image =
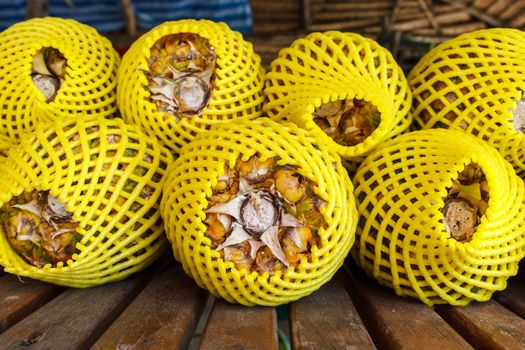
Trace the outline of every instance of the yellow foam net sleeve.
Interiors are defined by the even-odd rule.
[[[14,251],[7,240],[4,228],[0,226],[0,263],[7,272],[61,285],[75,287],[89,287],[122,279],[144,268],[154,261],[168,246],[165,237],[159,209],[161,193],[166,171],[172,159],[169,151],[158,146],[155,139],[147,136],[137,127],[126,125],[122,119],[106,119],[100,116],[86,116],[73,119],[57,121],[49,125],[41,124],[31,136],[23,139],[19,145],[10,149],[7,158],[2,159],[0,165],[0,206],[13,197],[28,191],[47,191],[61,201],[79,224],[77,231],[82,237],[76,245],[77,251],[67,263],[59,262],[55,268],[50,264],[40,268],[31,265]]]
[[[522,100],[523,108],[525,109],[525,32],[513,29],[487,29],[464,34],[439,45],[422,58],[409,74],[408,78],[414,97],[412,113],[416,126],[423,128],[449,128],[464,131],[484,140],[496,147],[506,160],[510,161],[518,172],[525,173],[525,138],[523,134],[525,130],[525,110],[521,111],[521,117],[513,117],[518,101]]]
[[[36,123],[45,121],[49,122],[55,118],[70,118],[74,116],[88,115],[112,116],[116,111],[116,74],[120,59],[109,40],[98,34],[95,29],[70,19],[46,17],[33,19],[18,23],[0,33],[0,104],[2,108],[0,114],[0,133],[17,142],[19,136],[34,129]],[[65,79],[61,85],[53,101],[47,103],[43,93],[34,84],[31,75],[32,62],[37,51],[45,47],[52,47],[59,50],[66,57],[67,65]]]
[[[169,174],[165,184],[161,208],[168,238],[172,244],[175,256],[182,264],[186,273],[196,280],[199,286],[228,301],[249,305],[278,305],[296,300],[313,292],[330,279],[342,264],[354,241],[357,214],[352,193],[353,188],[339,157],[316,138],[293,124],[278,124],[266,118],[254,119],[214,125],[209,132],[200,135],[182,149],[181,155],[168,170]],[[256,271],[251,272],[245,268],[237,269],[232,262],[223,261],[219,252],[211,247],[211,241],[206,235],[205,212],[212,187],[225,172],[225,162],[232,169],[238,157],[246,160],[257,152],[261,158],[280,157],[279,164],[299,166],[299,174],[317,183],[313,190],[328,204],[321,211],[327,225],[319,230],[320,244],[311,247],[311,257],[302,259],[298,265],[293,265],[284,271],[278,271],[271,275],[267,272],[260,274]]]
[[[359,157],[365,154],[379,143],[400,133],[407,129],[411,123],[409,112],[411,97],[404,74],[388,50],[371,40],[354,33],[346,33],[331,31],[323,33],[314,33],[294,41],[291,46],[280,51],[277,59],[272,62],[265,78],[265,94],[268,100],[264,106],[264,111],[274,120],[290,120],[307,129],[320,134],[328,145],[345,158]],[[375,131],[361,143],[354,146],[346,146],[338,144],[323,131],[312,119],[315,108],[330,101],[342,100],[347,98],[364,99],[377,107],[381,115],[381,122]]]
[[[503,159],[495,149],[470,135],[452,130],[437,129],[418,131],[403,135],[385,143],[366,158],[358,170],[354,180],[356,200],[360,217],[353,254],[359,265],[382,284],[394,289],[397,294],[417,298],[429,305],[447,303],[454,305],[466,305],[472,300],[487,301],[494,292],[505,289],[507,279],[517,273],[519,261],[525,256],[525,214],[523,181],[516,175],[511,165]],[[442,211],[444,200],[453,181],[469,162],[479,165],[487,178],[489,196],[488,207],[470,241],[457,241],[446,232]]]
[[[260,63],[260,57],[254,53],[252,44],[244,40],[241,34],[232,30],[224,23],[217,23],[206,20],[180,20],[178,21],[166,22],[154,28],[138,39],[124,56],[118,74],[117,103],[125,120],[138,124],[149,134],[157,137],[166,146],[177,154],[182,146],[194,138],[196,134],[208,129],[213,124],[241,117],[254,118],[260,116],[263,102],[264,71]],[[178,33],[193,33],[207,39],[217,54],[214,82],[208,106],[204,108],[202,115],[184,118],[177,122],[175,117],[159,110],[150,100],[150,93],[147,89],[147,77],[144,71],[148,71],[148,60],[151,48],[157,40],[167,35]]]
[[[6,153],[9,148],[12,147],[12,144],[9,138],[6,136],[0,134],[0,157],[5,156],[6,156]]]

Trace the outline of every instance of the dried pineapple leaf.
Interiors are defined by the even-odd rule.
[[[248,181],[245,178],[241,177],[239,183],[239,193],[241,194],[245,194],[250,192],[254,190],[250,185]]]
[[[296,219],[293,215],[286,213],[283,212],[281,216],[281,226],[286,227],[294,227],[294,228],[303,226],[304,224],[305,223],[301,223],[297,218]]]
[[[49,70],[45,62],[45,60],[42,51],[38,51],[33,58],[32,65],[32,71],[36,73],[44,75],[51,76],[52,74]]]
[[[257,252],[261,247],[265,246],[265,242],[264,244],[263,242],[251,239],[247,242],[250,244],[250,256],[252,260],[255,260]]]
[[[221,204],[209,208],[204,212],[208,213],[227,214],[239,221],[240,217],[241,206],[246,198],[246,195],[241,195],[228,202]]]
[[[66,205],[58,200],[58,198],[48,194],[47,197],[47,204],[51,211],[57,216],[61,218],[69,218],[73,215],[66,210]]]
[[[233,229],[231,233],[223,243],[216,248],[217,252],[227,247],[244,242],[252,238],[242,227],[241,225],[237,224],[233,224],[232,227]]]
[[[279,241],[278,236],[278,232],[279,226],[272,226],[262,234],[260,238],[263,243],[268,246],[274,256],[279,260],[287,267],[289,267],[289,263],[286,258]]]
[[[226,214],[219,214],[221,213],[217,214],[217,218],[224,228],[227,233],[230,229],[231,229],[233,220],[231,216]]]
[[[160,94],[171,100],[175,99],[174,89],[175,91],[175,84],[173,83],[165,83],[165,84],[158,86],[151,86],[149,89],[152,94]]]
[[[42,216],[42,210],[39,204],[38,205],[38,200],[35,199],[25,204],[15,204],[11,207],[27,211],[31,213],[40,217]]]

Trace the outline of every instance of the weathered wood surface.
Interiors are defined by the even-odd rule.
[[[7,349],[27,349],[30,345],[32,349],[60,349],[83,348],[90,346],[124,309],[127,304],[132,300],[143,284],[145,275],[143,274],[119,283],[115,283],[100,287],[80,290],[70,289],[64,292],[0,335],[0,344]]]
[[[494,301],[489,301],[482,303],[473,303],[467,307],[462,308],[458,307],[444,306],[437,308],[438,313],[467,339],[477,349],[525,349],[525,320]]]
[[[202,338],[201,349],[278,349],[277,334],[277,320],[275,308],[267,307],[245,307],[237,305],[233,305],[218,299],[215,303]]]
[[[358,349],[376,349],[349,295],[338,281],[332,281],[315,293],[290,305],[290,318],[291,340],[294,349],[341,349],[345,348]]]
[[[32,280],[24,280],[23,282],[13,275],[5,275],[0,278],[0,332],[5,330],[31,313],[59,294],[64,289],[52,285]]]
[[[507,287],[504,291],[500,292],[495,295],[495,300],[509,309],[518,315],[525,320],[525,279],[512,278]]]
[[[93,349],[103,349],[116,348],[143,349],[151,349],[186,348],[190,340],[201,313],[204,302],[205,294],[190,278],[184,275],[180,267],[171,266],[156,276],[116,320],[94,345]]]
[[[23,283],[15,276],[6,274],[0,277],[0,349],[117,349],[121,350],[178,348],[201,349],[278,349],[278,326],[275,307],[244,307],[213,298],[187,277],[176,262],[162,262],[125,281],[85,290],[69,289],[29,280]],[[524,317],[525,281],[520,275],[509,281],[508,289],[495,295],[494,300],[486,303],[474,303],[467,307],[440,306],[432,309],[416,301],[396,296],[391,290],[382,287],[359,271],[354,265],[340,270],[333,280],[311,295],[289,305],[289,330],[292,349],[337,349],[341,348],[364,349],[525,349],[525,322]]]
[[[354,273],[350,273],[350,282],[347,287],[371,334],[378,347],[386,349],[425,349],[429,350],[450,349],[468,349],[472,348],[458,333],[430,308],[416,301],[396,296],[392,291],[381,287],[366,277],[359,274],[357,278]]]

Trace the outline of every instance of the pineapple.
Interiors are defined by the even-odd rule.
[[[65,205],[47,191],[34,191],[14,197],[0,209],[0,223],[12,248],[29,263],[39,268],[49,264],[55,267],[59,261],[65,263],[72,258],[73,254],[78,252],[75,247],[76,243],[81,240],[81,235],[77,232],[78,222],[72,219],[72,214],[65,209]]]
[[[444,224],[447,232],[453,238],[461,242],[466,242],[470,241],[488,206],[489,197],[487,180],[480,166],[474,163],[469,163],[459,175],[457,179],[454,179],[451,187],[447,189],[447,195],[444,199],[445,204],[441,211],[444,217]]]
[[[206,213],[207,230],[205,234],[212,242],[212,247],[221,253],[223,260],[233,262],[237,269],[245,268],[262,273],[274,274],[278,270],[282,271],[309,255],[310,248],[314,245],[319,246],[318,230],[327,224],[319,210],[327,204],[313,192],[312,188],[315,184],[298,173],[298,166],[278,165],[278,157],[263,160],[257,154],[245,161],[238,159],[233,170],[226,167],[224,176],[220,178],[211,195]]]
[[[156,105],[158,110],[174,117],[177,122],[182,118],[190,118],[195,115],[201,115],[211,96],[212,84],[215,77],[214,73],[216,61],[216,55],[215,50],[205,38],[193,33],[178,33],[168,35],[161,38],[151,47],[148,63],[149,71],[144,72],[148,75],[148,89],[151,93],[150,100]]]
[[[67,62],[63,54],[57,49],[50,47],[45,47],[40,49],[33,58],[31,74],[33,82],[38,89],[44,94],[46,102],[52,102],[65,79],[65,73],[67,65]]]
[[[374,132],[381,122],[381,115],[376,106],[369,102],[359,99],[349,99],[333,101],[323,104],[315,109],[313,117],[314,122],[329,136],[336,142],[343,146],[354,146],[361,143]]]

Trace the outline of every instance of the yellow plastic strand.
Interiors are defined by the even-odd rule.
[[[0,157],[5,157],[8,150],[13,146],[11,142],[8,137],[1,135],[0,136]]]
[[[199,135],[181,150],[181,155],[168,170],[169,175],[165,183],[161,209],[168,237],[172,245],[176,259],[181,262],[185,270],[201,287],[226,300],[246,305],[278,305],[296,300],[313,292],[330,279],[342,264],[353,243],[357,216],[352,192],[353,188],[339,157],[328,149],[321,141],[293,124],[278,124],[265,117],[252,121],[245,119],[213,126],[210,131]],[[239,156],[245,160],[257,153],[261,158],[280,157],[279,164],[298,166],[300,174],[316,183],[315,193],[327,202],[325,209],[321,210],[327,225],[319,230],[321,245],[312,247],[311,257],[302,259],[298,265],[289,267],[283,274],[280,270],[271,276],[266,272],[260,274],[256,271],[251,272],[244,268],[238,270],[232,262],[224,262],[220,256],[220,252],[212,248],[210,239],[206,237],[205,210],[208,204],[207,198],[212,192],[212,187],[225,170],[225,164],[232,168]]]
[[[241,34],[233,31],[224,23],[217,23],[206,20],[179,20],[161,24],[138,39],[124,56],[118,75],[117,102],[124,119],[141,126],[147,133],[156,137],[173,152],[178,153],[183,145],[190,141],[199,133],[208,129],[211,125],[241,117],[251,118],[260,117],[263,101],[264,71],[260,64],[260,57],[253,52],[252,44],[244,40]],[[147,77],[144,71],[148,71],[148,60],[151,48],[157,40],[167,35],[179,33],[194,33],[206,39],[215,50],[217,57],[213,86],[208,106],[204,109],[202,114],[188,118],[182,118],[178,123],[174,116],[158,110],[155,104],[150,101],[150,93],[147,89]]]
[[[516,175],[511,165],[502,158],[496,150],[470,135],[451,130],[436,129],[412,132],[385,143],[367,157],[361,165],[354,179],[356,201],[361,219],[357,229],[356,243],[353,252],[355,259],[364,270],[384,285],[394,289],[397,294],[417,298],[428,305],[439,304],[466,305],[472,300],[487,301],[494,292],[505,289],[507,279],[517,273],[519,261],[525,256],[525,214],[523,181]],[[475,163],[480,166],[486,177],[490,197],[487,210],[470,241],[457,241],[449,235],[443,222],[444,216],[441,211],[448,189],[468,163]]]
[[[70,19],[46,17],[33,19],[18,23],[0,33],[0,104],[2,108],[0,115],[0,134],[7,136],[15,143],[20,136],[32,131],[38,122],[48,122],[56,118],[68,118],[86,115],[94,115],[106,117],[112,116],[116,111],[116,74],[120,59],[109,40],[97,33],[95,29]],[[66,58],[67,64],[65,80],[61,85],[53,101],[47,102],[43,94],[33,82],[31,75],[32,62],[37,51],[45,47],[52,47],[59,50]]]
[[[374,41],[353,33],[344,33],[332,31],[323,33],[313,33],[304,38],[296,40],[291,46],[280,51],[277,59],[272,62],[266,76],[265,91],[268,100],[263,109],[274,120],[289,120],[308,130],[320,134],[326,144],[345,158],[353,158],[363,156],[381,142],[402,133],[412,122],[408,114],[411,101],[411,94],[404,74],[389,52]],[[381,114],[381,121],[377,129],[360,144],[353,146],[345,146],[337,143],[322,130],[312,119],[315,108],[330,101],[342,100],[347,98],[362,99],[375,105]]]
[[[486,141],[497,149],[505,159],[512,163],[515,169],[521,173],[525,171],[525,139],[523,132],[516,130],[516,125],[525,131],[525,126],[512,115],[518,101],[525,97],[525,32],[513,29],[487,29],[464,34],[441,44],[426,54],[412,70],[408,76],[409,84],[414,96],[414,103],[411,113],[417,126],[424,129],[440,127],[454,129],[466,132]]]
[[[83,237],[76,247],[78,251],[67,263],[59,262],[55,268],[50,264],[40,268],[29,264],[11,248],[3,228],[0,226],[0,262],[7,272],[69,287],[89,287],[123,279],[149,265],[162,253],[167,246],[160,215],[159,206],[165,171],[172,159],[170,152],[159,146],[154,138],[148,137],[135,126],[126,125],[121,119],[106,119],[100,116],[86,116],[80,118],[58,121],[50,125],[39,125],[31,136],[23,139],[21,144],[10,149],[7,158],[0,159],[0,206],[13,197],[32,190],[47,191],[61,201],[79,224],[78,231]]]

